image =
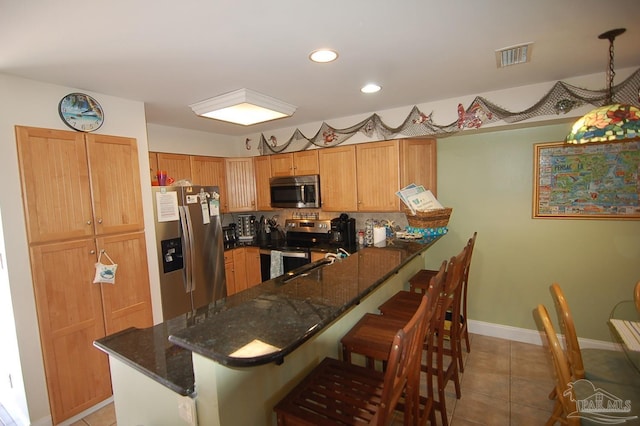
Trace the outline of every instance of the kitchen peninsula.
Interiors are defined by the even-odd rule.
[[[367,247],[330,265],[318,261],[285,275],[265,282],[198,310],[194,315],[182,316],[146,329],[130,329],[96,341],[95,345],[109,355],[118,424],[171,425],[187,424],[212,425],[268,425],[273,423],[272,407],[315,365],[326,356],[338,357],[340,337],[367,312],[375,312],[379,305],[398,291],[405,288],[409,278],[424,266],[426,251],[436,240],[414,242],[393,240],[384,248]]]

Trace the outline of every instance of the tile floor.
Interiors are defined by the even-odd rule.
[[[456,400],[453,386],[451,382],[447,388],[448,397],[446,403],[450,425],[457,426],[487,425],[492,426],[512,425],[523,426],[544,424],[552,411],[553,403],[547,397],[553,385],[550,365],[544,347],[501,339],[471,334],[471,353],[467,354],[463,347],[465,358],[465,371],[461,376],[461,400]],[[74,423],[70,426],[116,426],[114,406],[111,404]],[[5,426],[18,426],[10,420],[2,416],[4,410],[0,408],[0,418]],[[394,420],[394,425],[402,425],[402,417],[399,413]],[[440,423],[439,413],[436,414]]]
[[[471,335],[471,352],[467,354],[463,342],[463,350],[465,371],[460,375],[461,399],[456,399],[453,383],[448,383],[446,400],[447,416],[451,426],[460,426],[484,425],[491,426],[513,425],[522,426],[533,425],[537,426],[545,424],[553,410],[553,402],[547,398],[553,386],[551,365],[545,347],[478,335]],[[402,425],[402,415],[399,413],[394,420],[393,426]],[[439,411],[435,415],[439,426],[441,424]]]

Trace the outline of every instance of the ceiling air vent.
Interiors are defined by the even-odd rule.
[[[523,63],[530,62],[533,44],[531,43],[527,43],[504,48],[496,50],[496,57],[497,67],[500,68]]]

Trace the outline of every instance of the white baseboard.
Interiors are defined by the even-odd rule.
[[[485,322],[479,321],[469,320],[468,327],[470,333],[492,337],[500,338],[529,344],[542,345],[544,339],[540,331],[527,329]],[[615,350],[619,351],[621,348],[612,342],[579,338],[579,342],[581,349],[591,348],[598,349]],[[558,335],[562,343],[564,339],[562,335]]]
[[[69,426],[79,421],[83,418],[96,411],[113,402],[113,396],[112,396],[82,412],[77,415],[70,418],[58,424],[58,426]],[[31,424],[31,426],[52,426],[52,420],[51,416],[47,416],[47,417],[39,419]]]

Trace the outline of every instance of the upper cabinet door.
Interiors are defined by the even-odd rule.
[[[191,156],[191,171],[194,185],[216,186],[219,188],[221,213],[227,212],[227,189],[225,167],[225,159],[221,157],[195,156]]]
[[[93,219],[84,133],[16,126],[16,131],[24,207],[26,217],[28,238],[31,243],[80,238],[93,235]]]
[[[266,155],[264,156],[259,156],[253,157],[256,187],[256,209],[261,211],[264,210],[271,210],[270,197],[270,177],[272,176],[271,167],[271,156]]]
[[[319,164],[322,211],[347,212],[357,211],[357,199],[356,170],[354,166],[356,162],[356,153],[354,145],[349,145],[330,148],[326,148],[319,150]]]
[[[360,144],[356,145],[358,196],[358,211],[400,211],[399,199],[395,193],[400,189],[399,156],[399,141],[391,141]]]
[[[158,170],[162,170],[167,171],[167,176],[171,178],[175,181],[184,180],[192,181],[192,177],[190,159],[190,155],[177,154],[157,153],[158,163]]]
[[[227,181],[228,193],[227,199],[229,212],[256,211],[256,187],[253,160],[250,156],[246,158],[225,158],[225,169]]]
[[[140,173],[136,140],[132,138],[128,138],[93,134],[86,134],[95,221],[95,231],[97,235],[136,231],[144,229],[140,180]]]
[[[404,187],[412,183],[423,186],[437,196],[437,143],[436,139],[404,139],[400,141],[401,159],[400,163],[401,173],[401,181],[400,186]]]
[[[319,170],[318,149],[302,151],[297,152],[271,155],[271,167],[272,177],[285,176],[295,176],[319,174]]]
[[[319,174],[319,165],[318,152],[317,148],[312,150],[301,151],[293,153],[294,167],[294,171],[295,175],[299,176],[304,175],[312,175]]]
[[[286,176],[294,176],[294,172],[293,153],[285,153],[283,154],[278,154],[270,155],[271,167],[271,177]]]

